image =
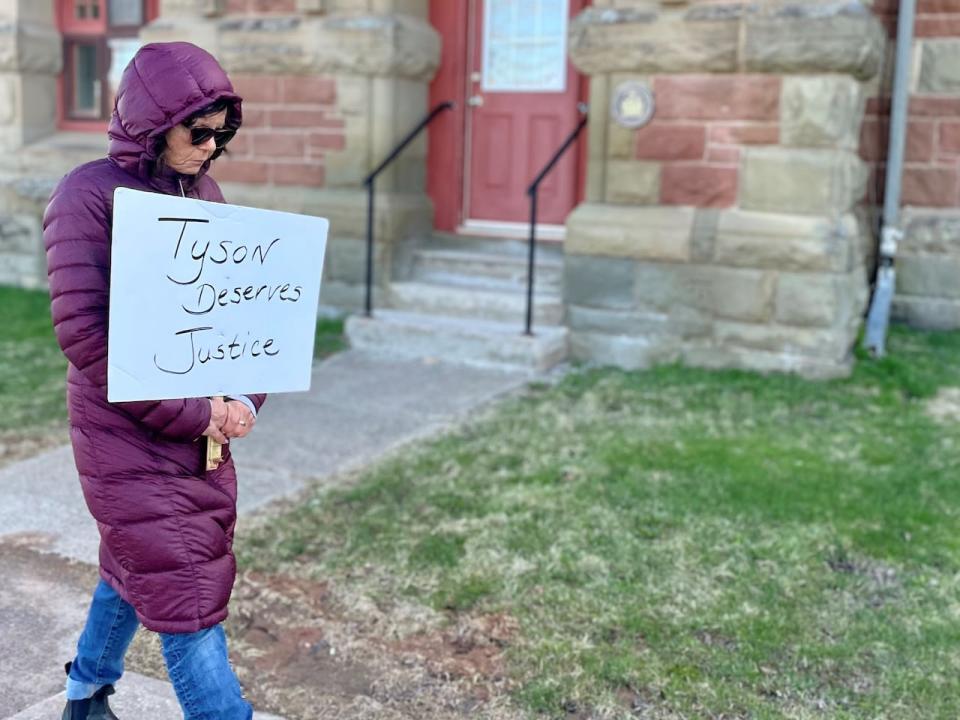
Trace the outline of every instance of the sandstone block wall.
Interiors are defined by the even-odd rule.
[[[867,299],[867,267],[872,244],[861,206],[870,172],[858,152],[870,80],[881,71],[885,40],[882,26],[865,5],[855,2],[650,2],[607,0],[580,14],[570,35],[574,62],[591,76],[591,119],[587,203],[576,210],[567,224],[565,283],[575,356],[633,368],[676,359],[696,365],[790,371],[816,377],[842,375],[851,369],[853,347]],[[650,124],[636,131],[621,127],[606,111],[617,85],[627,80],[647,83],[656,98],[656,111]]]
[[[759,213],[735,209],[630,207],[612,212],[605,204],[583,204],[569,219],[565,266],[565,291],[576,356],[626,367],[644,367],[654,363],[679,360],[704,366],[796,371],[813,377],[830,377],[849,371],[849,349],[860,323],[867,292],[862,225],[852,213],[836,217]]]
[[[0,151],[9,152],[15,151],[27,144],[54,131],[56,118],[56,78],[62,67],[62,53],[60,37],[54,26],[52,4],[31,2],[27,0],[0,0]]]
[[[43,254],[38,251],[37,240],[40,235],[39,219],[34,215],[14,214],[6,214],[0,217],[0,285],[10,285],[31,288],[41,287],[46,274]]]
[[[953,330],[960,328],[960,211],[955,209],[924,208],[905,208],[903,221],[905,234],[897,256],[897,291],[894,299],[893,314],[895,318],[924,329]]]
[[[42,286],[46,277],[44,257],[40,236],[40,211],[17,191],[18,178],[15,158],[23,147],[54,132],[56,119],[56,81],[62,66],[61,39],[55,28],[52,3],[38,3],[31,0],[0,0],[0,283],[29,287]]]

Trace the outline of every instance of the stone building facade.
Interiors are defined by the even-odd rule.
[[[868,297],[885,151],[896,0],[592,0],[570,0],[564,30],[569,100],[588,102],[590,121],[578,158],[571,154],[569,204],[542,249],[558,269],[554,288],[545,278],[538,317],[556,325],[551,359],[563,356],[630,367],[677,360],[696,365],[789,371],[822,378],[847,373]],[[375,273],[377,306],[405,307],[416,288],[421,310],[458,315],[464,289],[400,283],[440,256],[427,254],[440,229],[445,253],[459,239],[484,233],[521,237],[517,222],[470,221],[482,203],[473,196],[482,178],[463,179],[482,165],[491,182],[515,166],[462,150],[490,83],[471,63],[480,46],[500,41],[479,26],[485,2],[461,0],[162,0],[138,35],[141,42],[189,39],[220,58],[244,98],[245,125],[213,172],[231,202],[329,216],[332,226],[322,300],[328,305],[355,310],[363,295],[366,201],[362,179],[438,99],[458,103],[377,180]],[[960,212],[960,0],[919,0],[905,185],[907,236],[902,248],[895,314],[923,326],[960,327]],[[51,186],[64,171],[105,151],[103,132],[58,131],[56,106],[64,65],[56,2],[0,1],[0,282],[39,286],[44,280],[38,221]],[[612,116],[612,100],[628,83],[651,90],[656,108],[648,125],[630,130]],[[493,115],[494,93],[486,93],[493,149],[512,131]],[[565,114],[556,135],[550,126],[524,143],[544,142],[548,156],[570,123]],[[472,295],[486,297],[492,313],[515,306],[485,286]],[[359,343],[378,334],[355,324]],[[398,330],[407,338],[427,326],[421,323]],[[557,3],[535,0],[541,10]]]

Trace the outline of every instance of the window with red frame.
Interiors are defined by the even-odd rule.
[[[68,129],[101,129],[112,109],[113,97],[122,72],[139,47],[138,33],[142,26],[158,15],[158,0],[58,0],[58,20],[64,43],[64,68],[61,80],[60,125]]]

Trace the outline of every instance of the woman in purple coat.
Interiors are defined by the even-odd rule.
[[[149,44],[140,50],[123,73],[109,130],[109,157],[76,168],[59,183],[45,213],[44,228],[53,321],[59,343],[68,360],[67,397],[72,444],[85,500],[100,530],[100,578],[75,658],[67,667],[67,704],[62,717],[71,720],[114,718],[106,700],[123,671],[124,654],[140,624],[160,634],[168,672],[187,720],[246,720],[253,716],[229,663],[222,626],[236,573],[232,545],[236,511],[236,474],[226,445],[223,462],[215,471],[205,471],[205,436],[223,443],[249,434],[264,396],[113,403],[106,401],[107,335],[113,190],[120,187],[223,202],[221,191],[206,172],[241,125],[241,100],[215,58],[190,43]],[[143,307],[144,321],[150,323],[149,308]]]

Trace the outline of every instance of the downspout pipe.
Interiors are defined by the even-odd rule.
[[[865,348],[873,357],[882,357],[885,353],[885,345],[891,306],[895,290],[895,259],[897,247],[903,236],[900,207],[905,146],[908,118],[907,112],[908,108],[916,6],[916,0],[900,0],[897,30],[897,41],[892,96],[890,131],[877,273],[871,305],[868,313],[864,341]]]

